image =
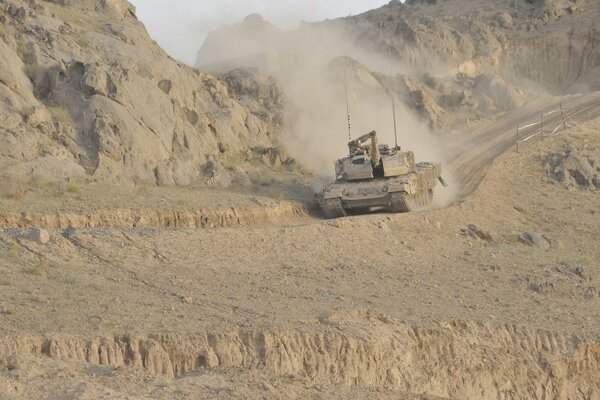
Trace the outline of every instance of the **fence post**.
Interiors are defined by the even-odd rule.
[[[517,126],[516,137],[516,152],[519,153],[519,126]]]
[[[559,103],[560,107],[561,114],[563,122],[563,127],[565,131],[567,128],[565,116],[563,109],[562,103]]]
[[[542,143],[544,139],[544,115],[542,112],[541,117],[540,132],[541,138]]]

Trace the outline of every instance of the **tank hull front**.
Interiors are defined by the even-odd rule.
[[[339,217],[351,213],[370,211],[376,209],[391,212],[409,212],[425,207],[433,201],[433,189],[441,172],[439,164],[423,163],[417,166],[415,172],[399,176],[347,182],[335,182],[324,189],[320,196],[321,207],[327,217]]]

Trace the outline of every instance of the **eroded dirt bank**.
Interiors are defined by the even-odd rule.
[[[189,228],[193,229],[202,228],[231,227],[267,223],[282,220],[291,220],[309,215],[309,209],[306,205],[287,203],[283,203],[272,206],[258,207],[252,209],[238,209],[234,208],[226,209],[176,210],[158,210],[146,209],[134,210],[130,209],[114,210],[101,210],[84,213],[68,212],[44,213],[30,212],[0,213],[0,226],[17,228],[44,227],[50,229],[83,228],[131,228],[163,227],[168,228]]]
[[[121,336],[89,338],[47,336],[0,339],[0,356],[29,354],[63,360],[84,361],[90,364],[116,367],[129,366],[145,369],[154,374],[172,378],[203,368],[239,367],[245,369],[258,369],[277,376],[293,375],[307,378],[315,384],[330,384],[367,387],[411,393],[422,393],[447,398],[500,399],[509,398],[547,399],[585,398],[590,399],[600,397],[600,343],[570,335],[534,330],[516,326],[459,322],[447,322],[437,329],[428,329],[406,326],[378,313],[362,310],[324,320],[312,331],[241,332],[187,335]],[[4,376],[0,383],[8,387],[18,380],[15,376]]]

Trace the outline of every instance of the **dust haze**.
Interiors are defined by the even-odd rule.
[[[355,14],[384,5],[387,0],[360,0],[332,1],[324,2],[316,0],[223,0],[217,1],[199,0],[179,0],[168,2],[161,0],[134,0],[138,15],[145,24],[152,37],[175,58],[188,64],[193,65],[196,59],[196,52],[206,37],[208,33],[226,24],[235,24],[251,13],[259,13],[277,26],[286,29],[296,28],[301,21],[315,21]]]
[[[414,72],[415,58],[437,73],[447,73],[449,67],[427,52],[412,55],[412,63],[403,62],[359,46],[350,41],[343,25],[334,21],[325,25],[306,24],[293,31],[282,31],[258,15],[250,15],[239,25],[220,29],[209,36],[198,55],[197,66],[214,72],[222,72],[239,67],[257,67],[261,72],[275,76],[285,92],[287,101],[287,127],[280,137],[281,145],[304,167],[323,181],[331,180],[334,173],[334,160],[347,154],[348,130],[346,95],[347,90],[351,138],[376,130],[382,143],[393,145],[395,141],[392,96],[396,96],[397,76]],[[441,142],[423,121],[399,99],[395,99],[398,144],[404,149],[413,151],[417,161],[445,162]],[[439,192],[437,203],[444,205],[454,196]],[[454,181],[446,171],[445,178],[450,182]]]

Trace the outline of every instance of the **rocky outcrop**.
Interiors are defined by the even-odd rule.
[[[393,1],[383,7],[359,15],[311,24],[304,24],[295,31],[276,33],[277,41],[263,39],[269,33],[263,20],[255,32],[247,21],[215,32],[200,50],[198,59],[207,64],[218,42],[252,42],[254,46],[244,46],[244,50],[251,48],[258,54],[299,54],[298,61],[286,69],[281,81],[289,80],[287,72],[295,68],[304,71],[301,77],[311,76],[304,69],[329,62],[323,58],[345,55],[354,59],[380,81],[383,94],[391,87],[400,98],[434,128],[451,125],[512,110],[522,106],[527,99],[541,92],[573,92],[600,89],[600,51],[597,21],[600,16],[600,8],[596,2],[582,0],[480,1],[420,1]],[[262,66],[263,70],[272,71],[267,63],[258,63],[245,52],[244,56],[234,47],[223,47],[219,59],[223,68],[243,65]],[[231,63],[221,62],[228,57]]]
[[[547,27],[536,37],[519,38],[512,41],[506,51],[506,55],[503,62],[506,68],[511,68],[516,75],[557,91],[565,91],[572,92],[594,90],[600,90],[600,31],[597,27],[587,30],[575,27],[566,31],[554,31]]]
[[[0,339],[0,356],[28,354],[63,360],[81,361],[96,365],[127,366],[145,369],[155,374],[171,378],[202,368],[233,367],[262,370],[277,376],[301,376],[316,384],[330,384],[382,388],[449,398],[499,399],[596,398],[600,393],[600,348],[597,342],[559,333],[537,331],[509,325],[497,325],[466,322],[450,322],[439,328],[430,329],[406,326],[376,312],[360,310],[322,320],[323,328],[316,331],[247,331],[182,335],[175,334],[140,336],[123,335],[87,338],[61,336],[7,337]]]
[[[187,67],[167,56],[149,37],[143,25],[136,19],[134,7],[125,0],[47,1],[7,0],[0,5],[0,166],[6,174],[49,179],[58,179],[82,176],[112,182],[169,185],[187,185],[198,177],[208,159],[225,153],[246,152],[254,147],[274,147],[281,122],[282,98],[272,84],[264,91],[245,92],[243,96],[230,96],[231,80],[225,81]],[[256,80],[260,84],[265,78],[248,73],[246,81]]]
[[[571,148],[563,153],[559,153],[548,156],[545,165],[550,178],[561,183],[570,188],[577,188],[591,190],[596,190],[600,189],[600,158],[597,149],[579,149]]]

